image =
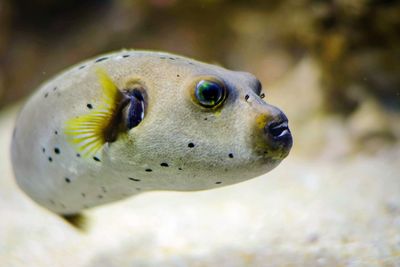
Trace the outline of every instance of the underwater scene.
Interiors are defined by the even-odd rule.
[[[0,223],[0,267],[32,267],[68,266],[87,267],[195,267],[372,266],[400,267],[400,2],[393,0],[192,0],[57,0],[0,0]]]

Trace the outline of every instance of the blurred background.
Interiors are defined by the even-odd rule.
[[[4,152],[1,159],[2,177],[0,184],[0,214],[3,219],[0,225],[0,265],[9,266],[59,266],[173,266],[400,266],[400,0],[192,0],[85,0],[0,0],[0,110],[1,144]],[[252,181],[226,188],[198,193],[148,193],[113,207],[100,208],[90,212],[94,222],[90,233],[83,234],[75,231],[51,214],[34,205],[14,184],[8,156],[9,137],[17,111],[24,99],[43,82],[65,68],[82,60],[102,53],[127,48],[168,51],[234,69],[254,73],[262,82],[267,101],[283,109],[289,118],[295,142],[291,155],[272,173]],[[83,253],[83,246],[92,247]],[[115,214],[115,221],[110,218],[110,213]]]

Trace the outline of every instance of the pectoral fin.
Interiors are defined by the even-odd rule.
[[[107,142],[110,129],[113,125],[115,118],[118,114],[120,104],[123,99],[123,95],[104,70],[99,69],[97,73],[102,89],[103,94],[102,96],[100,105],[92,111],[88,113],[69,120],[65,123],[65,133],[69,138],[69,140],[84,157],[91,157]]]

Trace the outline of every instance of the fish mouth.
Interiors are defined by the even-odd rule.
[[[291,148],[293,144],[293,140],[291,132],[288,125],[288,121],[287,118],[282,118],[282,119],[268,123],[264,129],[264,130],[267,135],[269,140],[271,140],[274,145],[275,146],[287,151],[288,152]]]
[[[289,128],[288,126],[288,122],[286,119],[285,121],[277,122],[272,122],[267,125],[267,130],[270,136],[276,141],[281,141],[285,139],[287,139],[291,137],[291,133]]]

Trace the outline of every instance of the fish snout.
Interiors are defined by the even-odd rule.
[[[293,144],[293,140],[291,132],[289,128],[288,120],[285,114],[279,109],[273,106],[268,105],[268,109],[263,111],[263,115],[260,115],[258,120],[259,124],[260,133],[262,137],[262,141],[256,146],[266,149],[263,153],[269,157],[278,158],[282,159],[288,155]]]

